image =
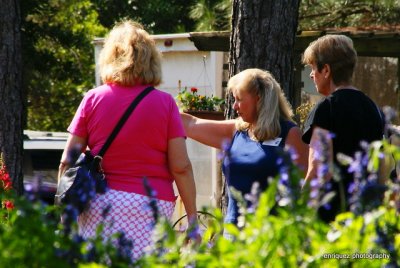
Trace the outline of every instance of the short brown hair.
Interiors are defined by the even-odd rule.
[[[104,83],[115,83],[124,86],[132,86],[138,84],[146,84],[159,85],[161,82],[161,55],[157,48],[153,39],[144,29],[142,25],[131,20],[125,20],[115,25],[107,37],[99,59],[100,71],[101,77]]]
[[[310,44],[304,52],[302,60],[304,64],[315,64],[320,72],[325,64],[329,65],[331,69],[333,82],[338,85],[344,82],[351,82],[352,77],[357,59],[357,54],[354,48],[352,39],[344,35],[325,35],[310,43]]]

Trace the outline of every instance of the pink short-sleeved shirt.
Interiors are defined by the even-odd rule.
[[[102,166],[105,172],[108,185],[112,189],[147,195],[143,183],[143,178],[147,177],[149,184],[155,191],[157,198],[169,201],[174,201],[173,178],[168,169],[167,154],[168,140],[179,137],[186,137],[177,106],[173,98],[170,94],[157,90],[152,90],[139,104],[128,119],[104,156]],[[94,155],[98,153],[120,118],[136,96],[148,86],[144,85],[129,87],[125,87],[112,84],[106,84],[91,90],[86,93],[68,129],[70,133],[80,137],[87,138],[88,146]]]

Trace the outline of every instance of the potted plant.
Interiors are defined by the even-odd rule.
[[[224,103],[225,101],[221,98],[214,96],[207,96],[198,94],[198,90],[196,87],[192,87],[189,92],[186,87],[179,92],[176,98],[179,107],[185,112],[201,118],[219,120],[224,120],[224,116],[223,112],[224,108]]]

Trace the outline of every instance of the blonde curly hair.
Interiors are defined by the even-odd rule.
[[[113,83],[125,86],[131,86],[141,84],[151,84],[156,86],[160,84],[162,75],[161,70],[161,54],[158,50],[152,37],[144,30],[142,25],[132,20],[125,20],[115,25],[105,40],[104,46],[100,54],[99,62],[101,79],[105,83]]]

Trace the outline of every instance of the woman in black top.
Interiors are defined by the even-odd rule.
[[[329,222],[343,209],[348,209],[348,195],[347,190],[349,185],[353,180],[352,174],[348,173],[347,168],[339,163],[336,157],[337,153],[342,153],[351,156],[361,150],[360,141],[370,142],[382,139],[384,132],[384,122],[381,112],[374,102],[362,92],[351,84],[351,80],[356,62],[357,56],[352,40],[348,37],[343,35],[325,35],[310,44],[303,54],[303,63],[309,65],[312,69],[310,76],[313,80],[319,93],[325,96],[311,111],[307,120],[303,136],[303,141],[309,144],[309,165],[306,177],[306,183],[317,176],[319,160],[315,145],[317,143],[318,135],[315,129],[319,129],[323,132],[329,132],[333,134],[331,146],[332,154],[331,159],[339,168],[344,190],[340,194],[338,182],[331,180],[333,186],[332,190],[337,193],[328,206],[319,208],[319,214],[322,219]],[[328,172],[325,176],[325,180],[329,180],[332,174]],[[344,195],[346,203],[342,203],[340,195]]]

